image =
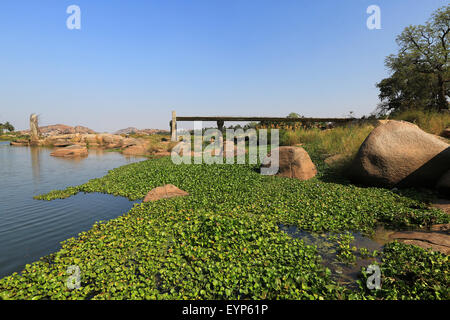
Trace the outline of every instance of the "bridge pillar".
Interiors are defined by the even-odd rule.
[[[171,137],[171,141],[177,141],[176,123],[176,111],[172,111],[172,120],[170,121]]]
[[[224,124],[224,121],[222,120],[218,120],[217,123],[218,129],[221,133],[222,132]]]

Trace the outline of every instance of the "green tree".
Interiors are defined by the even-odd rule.
[[[3,124],[4,128],[10,132],[13,132],[15,129],[13,125],[8,122],[7,121],[4,125]]]
[[[245,130],[253,128],[253,129],[257,127],[258,126],[258,122],[251,122],[247,124],[244,127]]]
[[[299,113],[292,112],[286,117],[289,118],[299,118],[304,117],[298,114]]]
[[[396,39],[400,51],[395,55],[388,56],[385,61],[385,65],[391,72],[391,76],[376,84],[380,91],[379,97],[381,102],[378,108],[381,113],[386,113],[390,111],[401,111],[412,108],[447,110],[449,106],[447,99],[450,94],[449,48],[450,42],[450,4],[435,11],[425,25],[408,26]]]
[[[8,122],[7,122],[3,124],[1,122],[0,125],[0,135],[2,135],[4,131],[4,130],[8,130],[10,132],[14,131],[15,129],[13,125],[12,125]]]

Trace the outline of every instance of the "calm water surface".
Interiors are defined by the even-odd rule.
[[[109,170],[125,164],[140,161],[146,159],[139,157],[126,157],[118,153],[90,149],[88,158],[72,159],[57,158],[50,156],[51,149],[35,147],[15,147],[0,141],[0,278],[23,269],[24,265],[37,260],[41,257],[59,250],[60,242],[74,236],[83,231],[88,231],[96,221],[112,219],[126,213],[134,204],[125,198],[96,193],[90,194],[79,194],[70,198],[50,201],[34,200],[33,196],[54,190],[84,183],[90,179],[103,176]]]
[[[345,286],[352,289],[357,289],[358,285],[356,281],[359,279],[361,267],[366,267],[376,261],[380,262],[379,259],[357,257],[355,263],[349,264],[342,262],[336,260],[337,256],[337,244],[327,238],[334,233],[314,234],[300,229],[295,226],[284,225],[280,224],[279,227],[281,231],[285,232],[292,237],[303,240],[305,244],[316,246],[318,253],[322,258],[323,265],[330,269],[332,279]],[[382,235],[389,233],[389,231],[384,229],[379,229],[373,239],[366,237],[359,233],[352,232],[354,239],[350,246],[355,246],[358,248],[365,248],[371,251],[376,250],[381,251],[385,242]]]

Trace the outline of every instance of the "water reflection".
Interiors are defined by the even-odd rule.
[[[35,185],[39,183],[40,173],[40,155],[41,149],[38,147],[30,147],[31,164],[33,179],[33,181]]]

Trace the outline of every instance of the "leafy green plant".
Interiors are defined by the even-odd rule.
[[[81,185],[35,197],[44,200],[66,198],[79,192],[100,192],[126,197],[133,200],[142,199],[152,188],[166,184],[173,184],[188,192],[191,196],[137,204],[125,215],[109,221],[95,224],[92,229],[62,243],[61,251],[26,266],[22,273],[15,273],[0,280],[0,296],[5,299],[273,299],[330,299],[361,298],[363,293],[353,292],[335,282],[330,275],[330,271],[323,264],[315,246],[307,245],[300,239],[293,239],[279,230],[278,225],[293,225],[312,233],[356,231],[371,235],[377,224],[403,228],[425,226],[431,223],[448,223],[450,218],[440,210],[430,210],[425,203],[409,195],[405,196],[382,188],[360,188],[349,184],[328,182],[322,179],[324,167],[315,153],[310,153],[321,172],[317,177],[307,181],[260,175],[257,171],[257,165],[174,165],[169,157],[149,160],[131,164],[109,171],[107,175]],[[72,265],[79,266],[81,273],[81,289],[71,290],[67,288],[67,268]],[[346,247],[347,237],[342,240],[342,258],[347,260],[347,253],[354,253],[351,247]]]
[[[364,267],[360,284],[362,291],[367,297],[381,299],[424,299],[431,300],[442,299],[446,300],[450,299],[450,267],[448,256],[437,252],[429,251],[413,245],[409,245],[397,242],[393,242],[386,245],[383,251],[380,268],[382,279],[382,285],[380,290],[372,291],[367,289],[365,285],[368,276]]]

